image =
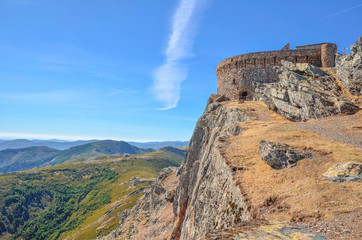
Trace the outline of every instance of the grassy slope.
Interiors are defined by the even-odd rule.
[[[147,153],[153,151],[152,149],[144,149],[138,148],[127,143],[122,141],[104,140],[106,141],[99,141],[78,146],[70,148],[66,150],[59,152],[56,157],[51,164],[54,165],[62,163],[70,160],[82,158],[87,158],[91,156],[97,156],[106,154],[125,153],[134,154],[138,154]]]
[[[0,175],[0,232],[3,232],[1,239],[12,239],[17,236],[27,239],[75,239],[93,239],[98,236],[107,234],[118,226],[118,215],[122,210],[131,208],[142,194],[138,189],[148,186],[150,182],[144,181],[155,177],[160,169],[169,166],[178,166],[183,159],[167,152],[159,151],[147,154],[135,155],[125,158],[110,156],[101,157],[96,160],[77,162],[72,162],[50,167],[11,174]],[[136,177],[142,182],[134,186],[132,182],[124,183]],[[11,233],[4,233],[4,229]]]
[[[41,166],[41,165],[50,161],[59,151],[51,148],[41,146],[39,147],[31,147],[19,149],[8,149],[0,151],[0,172],[19,171]]]
[[[139,148],[122,141],[104,140],[106,141],[99,141],[77,146],[61,151],[43,146],[18,149],[8,149],[0,151],[0,172],[6,172],[19,171],[36,168],[43,166],[60,164],[70,160],[83,159],[93,156],[98,156],[108,154],[126,153],[131,154],[140,154],[155,151],[152,149],[145,149]]]
[[[271,111],[261,102],[247,102],[240,104],[233,102],[224,103],[230,107],[238,107],[247,110],[254,109],[249,112],[255,119],[239,125],[245,130],[240,136],[230,137],[227,141],[229,145],[225,149],[225,155],[227,162],[231,167],[239,169],[233,177],[252,205],[251,209],[256,217],[278,222],[307,222],[319,220],[328,220],[345,212],[350,212],[359,207],[362,188],[359,182],[347,182],[339,183],[329,182],[322,179],[322,174],[336,163],[353,161],[362,162],[362,153],[361,149],[352,145],[340,142],[338,138],[333,139],[324,135],[298,128],[298,124],[284,119]],[[314,158],[301,160],[295,167],[287,169],[277,170],[272,169],[261,159],[259,147],[260,140],[266,140],[285,143],[299,149],[307,149],[315,154]],[[340,116],[332,117],[325,121],[334,126],[338,126],[339,132],[352,133],[361,137],[361,128],[362,111],[352,116],[344,116],[342,121]],[[309,120],[310,124],[316,123],[320,120]]]

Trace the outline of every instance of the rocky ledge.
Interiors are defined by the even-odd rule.
[[[120,220],[119,227],[106,237],[99,238],[98,240],[106,240],[117,239],[121,240],[128,239],[151,239],[155,240],[160,239],[164,239],[170,236],[172,231],[175,217],[173,213],[173,203],[175,191],[179,183],[179,177],[176,175],[178,168],[170,167],[162,170],[159,174],[156,180],[152,183],[151,187],[144,190],[144,194],[137,202],[136,206],[130,210],[123,211],[120,216]]]
[[[260,85],[255,87],[256,91],[262,95],[266,104],[274,111],[286,118],[293,121],[305,121],[309,119],[331,116],[339,113],[348,114],[352,114],[358,111],[359,107],[354,104],[346,97],[342,95],[342,91],[335,78],[331,75],[319,68],[306,63],[294,63],[282,60],[282,67],[276,67],[280,81],[273,83]]]
[[[362,37],[359,37],[358,41],[350,47],[351,51],[348,55],[338,54],[336,56],[336,65],[335,69],[338,77],[342,83],[349,91],[351,93],[358,96],[362,96]]]

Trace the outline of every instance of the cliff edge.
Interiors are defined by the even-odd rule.
[[[122,213],[119,228],[103,239],[286,239],[362,239],[362,230],[359,224],[362,220],[362,209],[360,205],[362,193],[362,126],[361,97],[350,93],[343,81],[338,79],[332,68],[319,68],[306,63],[301,64],[282,61],[282,65],[278,68],[279,82],[254,86],[263,101],[229,101],[225,96],[211,97],[203,114],[197,122],[184,163],[178,168],[169,168],[162,171],[157,179],[131,211]]]

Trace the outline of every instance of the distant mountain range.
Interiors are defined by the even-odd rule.
[[[128,142],[128,143],[137,147],[144,148],[152,148],[156,150],[160,149],[164,147],[171,146],[169,147],[177,148],[187,146],[189,145],[189,141],[164,141],[162,142]]]
[[[43,146],[56,149],[59,150],[64,150],[72,147],[81,145],[94,142],[99,140],[85,140],[73,141],[69,142],[65,141],[64,142],[56,140],[33,140],[21,139],[18,139],[14,140],[10,140],[8,141],[4,140],[0,140],[0,150],[9,149],[15,149],[31,147],[38,146]]]
[[[59,150],[64,150],[73,147],[99,141],[100,140],[90,140],[68,141],[64,141],[55,139],[49,140],[35,140],[19,139],[14,140],[0,140],[0,151],[6,149],[18,149],[37,146],[43,146]],[[151,148],[157,150],[164,147],[169,146],[176,148],[179,147],[188,146],[190,142],[186,141],[165,141],[163,142],[127,142],[130,144],[139,148]]]
[[[42,146],[37,146],[33,147],[24,148],[16,149],[8,149],[0,151],[0,173],[4,173],[9,172],[25,170],[34,168],[42,166],[48,163],[55,157],[59,150],[54,149]]]
[[[135,154],[142,154],[155,151],[152,149],[145,149],[134,146],[122,141],[103,140],[105,141],[101,141],[93,142],[77,146],[64,150],[59,150],[43,146],[38,146],[16,149],[7,149],[0,151],[0,173],[25,170],[52,165],[60,164],[67,161],[96,156],[120,153]]]
[[[146,149],[140,148],[129,144],[123,141],[103,140],[73,147],[59,152],[53,160],[52,159],[51,165],[59,164],[65,162],[69,160],[73,160],[83,158],[87,158],[93,156],[106,155],[119,153],[136,154],[142,154],[152,152],[155,150],[150,148]]]
[[[84,240],[95,239],[106,235],[118,226],[119,216],[123,211],[132,208],[136,203],[137,199],[143,195],[143,191],[157,175],[160,170],[166,167],[177,167],[184,159],[184,151],[168,147],[164,149],[143,154],[132,155],[128,158],[122,155],[105,155],[62,164],[28,171],[0,174],[0,239],[80,239]],[[64,151],[54,150],[68,158],[71,154],[98,153],[113,153],[119,151],[138,152],[143,150],[130,145],[124,142],[108,141],[101,141],[79,146]],[[32,147],[20,150],[14,149],[1,151],[0,155],[15,158],[21,158],[26,161],[31,156],[41,157],[50,149],[46,147]],[[36,153],[35,156],[28,153]],[[159,187],[161,193],[163,188]]]

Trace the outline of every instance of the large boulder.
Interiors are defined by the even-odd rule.
[[[357,112],[359,108],[342,95],[342,91],[333,77],[321,69],[307,63],[294,63],[282,60],[282,66],[276,68],[280,81],[256,86],[256,91],[262,94],[265,102],[271,109],[288,119],[294,121],[304,121],[310,119],[324,117],[334,115],[339,113],[350,114]]]
[[[327,170],[323,175],[323,179],[329,181],[337,182],[352,181],[362,181],[362,164],[357,162],[350,162],[346,163],[340,163],[336,164]]]
[[[335,66],[336,73],[341,82],[349,91],[351,93],[358,96],[362,96],[362,37],[359,37],[358,41],[350,47],[351,51],[348,55],[340,54],[336,54],[336,68]]]
[[[313,156],[310,152],[300,150],[293,148],[286,144],[277,143],[261,140],[259,146],[263,161],[265,161],[268,165],[274,169],[290,168],[291,167],[296,166],[297,162],[298,161],[305,158],[309,158]]]

